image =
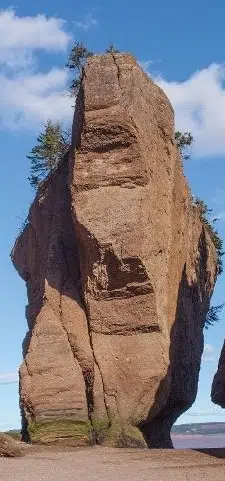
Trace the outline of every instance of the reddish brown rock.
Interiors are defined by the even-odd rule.
[[[9,458],[16,457],[20,457],[24,455],[24,453],[22,447],[22,443],[13,439],[12,437],[0,432],[0,457],[11,457]]]
[[[91,57],[85,70],[78,99],[74,121],[72,146],[69,161],[66,157],[53,176],[45,182],[30,210],[28,225],[17,241],[12,254],[14,264],[27,283],[29,304],[27,310],[29,331],[24,348],[24,362],[21,368],[21,405],[24,412],[24,427],[34,440],[50,441],[66,439],[79,444],[94,442],[119,446],[128,445],[171,446],[170,428],[179,415],[191,406],[196,395],[200,363],[203,346],[203,327],[216,277],[216,251],[193,203],[174,141],[173,110],[163,91],[151,81],[130,55],[110,55]]]
[[[215,375],[213,382],[211,396],[214,403],[219,405],[223,408],[225,408],[225,343],[224,343],[219,361],[217,373]]]

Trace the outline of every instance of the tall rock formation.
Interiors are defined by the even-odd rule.
[[[223,408],[225,408],[225,341],[222,349],[217,372],[214,378],[213,382],[211,395],[212,401],[216,404],[220,405]]]
[[[132,56],[117,54],[92,57],[86,66],[77,102],[74,120],[71,152],[62,161],[56,172],[42,185],[30,210],[28,224],[17,240],[12,253],[13,262],[22,278],[26,281],[28,296],[27,318],[29,330],[24,343],[24,359],[20,371],[20,394],[24,433],[30,436],[33,441],[47,442],[61,440],[77,444],[95,443],[118,446],[171,446],[170,431],[172,425],[179,415],[191,406],[196,395],[200,363],[203,346],[203,327],[217,273],[215,248],[195,206],[183,172],[180,158],[174,140],[174,122],[172,108],[165,94],[141,69]]]

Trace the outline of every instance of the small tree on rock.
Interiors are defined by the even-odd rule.
[[[212,306],[211,306],[207,314],[205,322],[205,328],[208,329],[209,329],[209,327],[213,325],[220,320],[220,316],[219,315],[224,306],[224,304],[220,304],[222,305]]]
[[[70,130],[64,132],[60,123],[55,123],[50,120],[44,125],[44,130],[37,139],[37,145],[32,148],[30,155],[26,156],[31,163],[29,180],[32,187],[37,189],[46,176],[54,171],[60,160],[67,151],[70,145]]]
[[[88,50],[83,44],[83,43],[76,42],[72,48],[68,61],[66,64],[67,68],[75,70],[75,77],[72,81],[71,85],[70,86],[71,94],[73,95],[77,95],[80,85],[82,74],[83,67],[84,67],[89,57],[93,56],[93,53]]]
[[[180,152],[180,153],[182,160],[189,160],[190,156],[190,148],[193,142],[193,137],[190,132],[187,132],[183,133],[179,131],[176,131],[175,134],[175,142]]]
[[[111,44],[107,47],[106,52],[107,53],[116,54],[121,52],[113,45],[115,44]]]

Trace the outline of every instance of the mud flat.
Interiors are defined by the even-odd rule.
[[[0,459],[1,481],[109,481],[193,481],[224,481],[225,471],[225,449],[214,449],[201,451],[169,450],[126,449],[100,448],[99,447],[68,450],[54,447],[49,448],[43,447],[27,447],[25,458],[15,459]]]
[[[222,434],[201,435],[197,434],[198,435],[185,435],[180,434],[172,436],[173,445],[175,449],[203,449],[220,448],[224,448],[225,444],[225,434],[221,435]]]

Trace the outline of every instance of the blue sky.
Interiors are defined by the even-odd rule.
[[[194,194],[204,199],[220,219],[218,226],[221,235],[225,240],[225,76],[224,31],[225,4],[223,0],[215,2],[190,0],[188,4],[177,0],[155,2],[141,0],[137,3],[129,0],[106,2],[102,0],[81,2],[42,0],[38,2],[22,0],[12,5],[5,0],[1,0],[0,23],[0,136],[1,152],[0,201],[1,233],[0,240],[1,292],[0,315],[0,430],[19,426],[17,370],[21,360],[21,345],[26,329],[24,310],[26,299],[25,287],[11,264],[9,256],[11,248],[33,197],[33,193],[27,180],[29,166],[26,157],[33,145],[42,123],[48,117],[70,123],[72,118],[71,101],[67,95],[68,75],[64,68],[72,40],[84,41],[90,50],[101,53],[112,41],[120,50],[132,52],[168,94],[176,112],[176,124],[179,129],[191,131],[195,139],[192,160],[186,163],[185,170]],[[179,422],[225,421],[225,412],[210,402],[210,389],[213,375],[216,370],[225,332],[224,315],[223,311],[220,323],[205,332],[205,352],[203,358],[197,401],[189,411],[180,418]],[[224,301],[224,287],[225,273],[217,283],[213,303],[218,304]]]

